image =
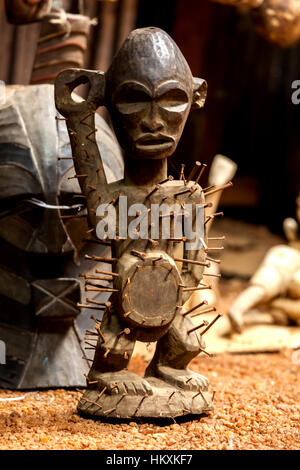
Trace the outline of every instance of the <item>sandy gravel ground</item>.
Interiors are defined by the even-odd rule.
[[[76,412],[76,405],[81,392],[61,390],[27,393],[23,400],[12,402],[2,400],[11,397],[22,397],[25,393],[0,390],[0,449],[180,449],[300,449],[300,353],[287,350],[279,354],[267,354],[234,356],[226,355],[210,358],[198,358],[192,362],[192,368],[204,374],[209,378],[212,388],[216,389],[215,402],[215,410],[211,414],[191,420],[184,419],[158,424],[145,422],[113,423],[88,420],[79,417]],[[138,357],[132,361],[131,369],[139,374],[143,373],[146,364]]]

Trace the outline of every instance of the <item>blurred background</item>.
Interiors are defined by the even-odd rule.
[[[85,60],[87,68],[106,71],[114,54],[129,32],[136,27],[157,26],[167,31],[179,45],[189,64],[194,75],[206,79],[210,88],[205,108],[191,115],[178,149],[170,164],[174,174],[183,161],[187,166],[187,174],[196,159],[209,164],[217,152],[226,155],[238,164],[238,171],[234,181],[234,188],[224,193],[221,204],[226,210],[226,215],[244,221],[267,225],[271,231],[281,234],[283,219],[295,214],[295,200],[300,188],[300,133],[297,126],[300,121],[300,107],[291,102],[291,83],[300,78],[300,44],[284,49],[267,42],[255,30],[248,11],[213,3],[208,0],[93,0],[77,1],[63,0],[62,4],[66,11],[76,13],[80,12],[98,20],[98,24],[92,28]],[[4,0],[0,0],[0,30],[1,58],[0,79],[9,84],[29,84],[39,34],[40,22],[24,26],[16,26],[8,23],[5,15]]]

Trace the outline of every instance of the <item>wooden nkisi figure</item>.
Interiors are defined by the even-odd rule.
[[[193,291],[210,288],[202,279],[204,267],[217,260],[207,258],[207,239],[205,233],[205,195],[220,190],[215,188],[202,189],[198,182],[206,166],[197,163],[191,174],[185,178],[183,168],[178,181],[167,175],[167,159],[175,151],[190,110],[203,107],[206,97],[207,85],[205,80],[194,78],[186,61],[173,40],[162,30],[150,27],[133,31],[120,49],[106,73],[77,69],[65,70],[56,79],[56,107],[65,118],[71,141],[75,170],[88,207],[91,240],[100,243],[111,243],[111,258],[92,257],[93,261],[105,262],[112,266],[112,270],[96,270],[94,275],[86,275],[86,291],[111,292],[110,302],[90,304],[90,308],[104,310],[102,322],[95,318],[95,330],[87,332],[89,347],[95,349],[94,360],[87,378],[88,388],[81,398],[78,409],[83,415],[124,418],[129,417],[172,417],[187,414],[197,414],[212,409],[212,399],[207,379],[187,368],[190,361],[200,353],[206,354],[203,336],[211,324],[205,321],[196,326],[189,316],[201,305],[186,311],[184,303]],[[177,202],[182,208],[187,203],[203,208],[204,234],[198,249],[185,250],[185,237],[177,238],[172,232],[168,239],[152,239],[150,223],[149,236],[145,239],[131,237],[120,234],[101,241],[96,236],[97,223],[102,219],[97,210],[100,204],[110,205],[118,209],[122,197],[127,197],[127,205],[144,204],[149,215],[154,204],[164,203],[171,207]],[[104,104],[109,111],[115,132],[124,153],[124,179],[108,185],[95,138],[94,114],[97,108]],[[144,342],[157,342],[156,351],[143,378],[127,370],[136,340]],[[73,90],[85,82],[90,86],[87,100],[75,104],[71,96]],[[112,287],[102,284],[111,279]]]

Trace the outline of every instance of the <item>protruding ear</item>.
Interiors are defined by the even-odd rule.
[[[208,86],[206,81],[205,80],[200,78],[194,77],[193,80],[194,81],[193,88],[193,96],[192,109],[199,109],[203,107],[205,103],[207,95],[207,90]]]

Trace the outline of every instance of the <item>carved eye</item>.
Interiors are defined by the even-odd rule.
[[[159,97],[158,102],[161,107],[170,112],[182,113],[186,110],[189,105],[189,100],[187,94],[183,90],[179,89],[173,89],[168,91]]]
[[[119,112],[123,114],[129,114],[138,113],[145,110],[151,98],[149,95],[140,90],[129,89],[127,88],[119,92],[117,97],[115,101],[116,106]]]

